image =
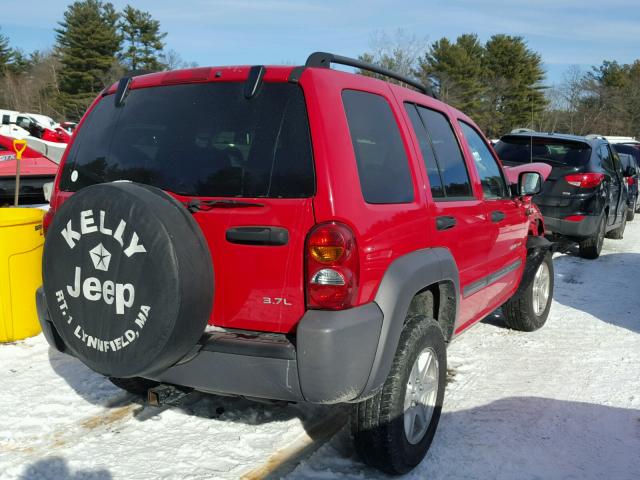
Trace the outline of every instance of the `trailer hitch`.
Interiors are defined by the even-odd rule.
[[[170,406],[178,406],[184,399],[188,395],[192,392],[192,389],[165,384],[161,384],[151,388],[147,392],[147,398],[148,404],[155,407],[159,407],[167,405]]]

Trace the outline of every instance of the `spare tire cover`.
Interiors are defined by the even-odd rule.
[[[56,213],[47,233],[43,256],[43,284],[51,319],[65,344],[71,352],[92,369],[105,375],[117,377],[143,376],[160,372],[175,363],[191,350],[203,333],[212,309],[214,281],[210,251],[199,226],[182,204],[161,190],[133,183],[116,182],[91,186],[81,190],[66,200]]]

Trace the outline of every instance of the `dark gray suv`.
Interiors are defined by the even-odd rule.
[[[620,158],[605,138],[596,135],[580,136],[533,132],[524,132],[504,135],[494,147],[504,164],[512,166],[530,162],[543,162],[552,166],[552,172],[545,182],[541,193],[533,198],[542,212],[547,230],[555,236],[578,242],[580,255],[585,258],[596,259],[600,254],[605,236],[622,239],[627,219],[627,199],[628,191]]]

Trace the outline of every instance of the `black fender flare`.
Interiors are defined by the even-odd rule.
[[[458,316],[460,297],[459,272],[454,259],[450,251],[444,248],[429,248],[412,252],[395,259],[388,268],[381,282],[375,298],[375,302],[383,312],[383,321],[376,353],[369,378],[359,398],[364,398],[372,395],[383,385],[391,367],[411,301],[416,294],[428,286],[447,281],[454,285],[455,293],[455,316]]]
[[[525,265],[518,288],[513,295],[513,298],[525,292],[533,280],[536,272],[538,268],[541,264],[549,251],[554,252],[557,248],[558,244],[550,242],[549,240],[542,236],[534,236],[530,235],[527,239],[526,245],[527,251],[527,255]]]

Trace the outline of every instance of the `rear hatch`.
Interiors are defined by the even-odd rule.
[[[89,114],[76,134],[61,175],[59,186],[62,197],[94,183],[127,180],[161,188],[190,205],[211,249],[215,278],[214,308],[209,323],[220,327],[289,333],[305,311],[303,252],[305,236],[314,223],[313,206],[315,183],[311,142],[304,96],[300,87],[291,83],[264,81],[253,96],[245,95],[245,82],[211,82],[152,86],[130,90],[123,106],[115,106],[114,95],[104,97]]]
[[[591,155],[591,148],[588,143],[558,138],[518,135],[504,135],[495,147],[497,154],[505,165],[514,166],[532,162],[541,162],[552,166],[552,171],[544,183],[541,193],[534,197],[534,201],[540,208],[543,214],[551,217],[560,218],[567,215],[567,207],[573,207],[575,200],[585,198],[593,193],[592,189],[588,190],[574,186],[566,181],[566,176],[581,172],[588,163]]]

